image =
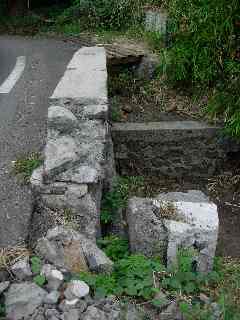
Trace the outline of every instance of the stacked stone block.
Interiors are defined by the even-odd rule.
[[[69,64],[65,73],[56,88],[50,100],[50,106],[48,112],[48,131],[45,149],[43,166],[34,172],[31,180],[37,201],[36,208],[33,218],[33,228],[37,230],[33,233],[37,239],[44,234],[56,221],[52,217],[58,215],[58,212],[71,212],[75,225],[79,230],[90,238],[95,239],[100,229],[100,204],[103,186],[107,187],[106,177],[114,175],[114,167],[111,138],[107,123],[108,113],[107,80],[106,57],[104,48],[96,47],[85,47],[76,52]]]

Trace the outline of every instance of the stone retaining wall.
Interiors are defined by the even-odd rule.
[[[112,132],[115,152],[115,156],[119,172],[123,175],[159,175],[176,178],[189,176],[190,177],[208,177],[218,172],[227,157],[227,152],[239,150],[239,145],[231,144],[222,137],[221,129],[194,121],[161,121],[163,122],[141,123],[117,123],[113,125]]]
[[[113,153],[111,139],[107,121],[108,115],[107,80],[106,57],[104,48],[96,47],[85,47],[76,52],[69,64],[65,73],[50,99],[50,105],[48,113],[48,132],[46,145],[44,153],[44,161],[43,166],[35,171],[32,176],[31,181],[36,200],[35,211],[33,215],[31,235],[33,241],[45,234],[48,229],[57,224],[71,223],[79,230],[90,238],[95,239],[100,230],[100,205],[103,187],[109,188],[107,177],[113,177],[114,173]]]

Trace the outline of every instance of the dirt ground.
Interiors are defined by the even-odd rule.
[[[170,86],[163,78],[147,81],[136,78],[132,72],[126,69],[114,74],[110,74],[109,81],[110,104],[112,113],[112,121],[123,122],[143,122],[166,121],[189,120],[203,120],[212,121],[205,111],[208,100],[208,96],[202,92],[189,93],[191,92],[187,89],[181,91]]]

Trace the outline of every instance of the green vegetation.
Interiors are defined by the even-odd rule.
[[[133,192],[137,188],[141,187],[143,181],[143,177],[118,177],[114,182],[112,190],[107,193],[103,195],[101,213],[100,219],[102,224],[108,224],[112,222],[117,215],[118,211],[122,208],[126,207],[127,201],[129,197],[129,194]]]
[[[73,6],[66,10],[63,15],[58,18],[62,23],[70,20],[74,17],[80,19],[78,20],[84,29],[91,29],[101,28],[105,30],[108,29],[118,30],[123,28],[126,29],[129,25],[134,23],[138,23],[141,17],[142,13],[141,9],[143,1],[141,0],[110,0],[106,1],[100,0],[74,0]]]
[[[46,280],[45,276],[40,274],[42,266],[42,263],[40,258],[36,256],[32,256],[30,260],[31,264],[31,269],[34,275],[35,275],[33,279],[33,280],[37,285],[41,287],[45,284]]]
[[[32,256],[34,257],[31,257],[30,261],[31,265],[31,269],[34,274],[39,274],[41,270],[42,264],[42,263],[40,258],[36,256]]]
[[[100,248],[105,251],[106,255],[112,260],[115,262],[119,260],[120,259],[126,258],[129,254],[128,241],[127,239],[122,239],[115,235],[111,235],[98,240],[97,243]]]
[[[153,283],[153,276],[152,278],[153,271],[157,272],[161,272],[164,268],[159,262],[154,260],[148,259],[141,255],[131,255],[127,257],[119,260],[115,263],[114,272],[110,275],[103,275],[81,274],[79,278],[87,282],[91,288],[93,294],[102,297],[113,294],[119,296],[125,296],[142,298],[147,300],[151,299],[154,295],[155,291]]]
[[[218,274],[220,278],[218,285],[216,289],[213,293],[213,295],[219,302],[222,308],[223,312],[223,320],[238,320],[240,317],[240,263],[239,259],[223,258],[217,257],[215,263],[215,270]]]
[[[128,252],[126,240],[114,236],[110,236],[103,239],[99,242],[102,248],[108,256],[114,260],[114,269],[111,275],[100,274],[82,273],[75,277],[87,282],[91,289],[92,294],[98,297],[104,297],[110,295],[115,295],[120,298],[129,299],[141,304],[142,301],[157,308],[167,301],[163,301],[157,295],[160,291],[164,293],[166,297],[176,301],[187,320],[209,320],[214,319],[214,311],[210,303],[217,300],[223,320],[235,320],[239,319],[239,290],[240,286],[239,269],[239,263],[229,264],[218,259],[216,261],[214,271],[208,274],[203,274],[194,270],[194,263],[196,256],[195,250],[179,250],[176,264],[170,268],[166,268],[158,258],[147,258],[142,255],[133,255]],[[204,293],[209,300],[209,303],[204,303],[199,299],[199,295]]]
[[[240,79],[239,42],[240,31],[239,26],[240,14],[240,2],[237,0],[215,0],[211,1],[203,0],[193,1],[173,0],[169,0],[167,5],[171,21],[170,25],[171,43],[170,47],[162,51],[162,58],[161,71],[167,74],[169,80],[170,80],[178,86],[204,87],[207,93],[209,90],[209,102],[208,111],[213,118],[217,115],[223,116],[226,126],[226,131],[229,135],[240,137],[240,101],[238,91]]]
[[[34,283],[41,287],[46,283],[46,279],[45,276],[41,275],[38,275],[33,278]]]
[[[42,163],[42,159],[40,157],[39,153],[32,153],[25,157],[22,157],[13,162],[14,168],[14,173],[19,176],[24,183],[29,183],[30,178],[34,170],[39,167]]]
[[[0,319],[5,319],[6,314],[5,311],[6,311],[5,308],[5,304],[4,303],[0,303]]]

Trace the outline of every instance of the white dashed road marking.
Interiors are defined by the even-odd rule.
[[[8,77],[3,83],[0,87],[0,94],[6,94],[10,92],[20,78],[25,68],[26,62],[26,57],[24,56],[19,56],[17,59],[16,64],[13,70]]]

